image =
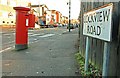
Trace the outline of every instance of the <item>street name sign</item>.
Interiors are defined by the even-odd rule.
[[[112,27],[112,14],[113,4],[111,3],[106,5],[105,5],[98,8],[90,11],[86,13],[84,13],[83,18],[84,19],[83,22],[83,35],[84,35],[100,39],[105,41],[109,41],[110,43],[111,39],[111,35],[112,29],[111,31]]]

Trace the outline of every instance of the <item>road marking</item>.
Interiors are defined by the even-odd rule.
[[[68,30],[67,31],[63,31],[63,33],[67,32]]]
[[[49,37],[54,35],[56,34],[45,34],[47,35],[38,36],[44,38],[45,37]],[[9,50],[14,47],[13,45],[13,47],[9,47],[5,49],[0,51],[0,53],[1,53],[5,51]],[[33,39],[36,41],[32,42],[28,42],[28,44],[31,43],[29,44],[36,42],[38,42],[37,39]],[[16,41],[12,41],[10,42],[4,44],[7,44],[12,43]],[[34,36],[39,35],[41,34],[33,34]],[[31,34],[31,33],[30,32],[30,34]]]
[[[33,42],[37,42],[39,41],[35,41]]]
[[[8,42],[8,43],[12,43],[16,41],[10,41],[12,42]]]
[[[15,35],[15,33],[12,34]]]
[[[32,35],[34,33],[28,33],[28,35]]]
[[[35,42],[29,42],[29,44],[33,43]]]
[[[40,37],[44,38],[45,37],[49,37],[54,35],[56,34],[45,34],[47,35],[39,36]]]
[[[0,53],[1,53],[8,50],[12,48],[13,47],[9,47],[5,49],[0,51]]]
[[[44,34],[44,33],[37,34],[31,33],[27,35],[32,36],[40,36]]]
[[[25,53],[29,53],[31,52],[27,52]]]
[[[36,41],[38,39],[33,39]]]
[[[2,45],[11,44],[9,43],[14,43],[16,41],[10,41],[12,42],[5,43]]]
[[[7,37],[10,38],[12,37]]]
[[[56,34],[45,34],[47,35],[40,36],[38,36],[42,38],[49,37],[54,35]],[[34,39],[34,41],[32,42],[28,42],[28,44],[34,43],[40,41],[38,39]]]
[[[4,34],[5,36],[9,36],[11,34]]]
[[[30,36],[37,36],[42,34],[33,34]]]

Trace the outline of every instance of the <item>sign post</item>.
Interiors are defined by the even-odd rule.
[[[90,40],[89,42],[89,37],[86,37],[86,46],[85,59],[85,69],[83,70],[88,71],[89,59],[88,54],[89,56],[88,52],[89,54],[89,48],[90,44],[89,46]]]
[[[84,13],[83,17],[84,21],[82,22],[84,22],[83,26],[84,24],[83,29],[83,35],[84,35],[100,39],[105,41],[104,46],[104,50],[103,65],[103,69],[102,74],[103,76],[107,76],[108,71],[109,57],[109,52],[110,50],[109,46],[110,48],[109,42],[110,42],[112,38],[111,37],[112,27],[111,23],[112,25],[112,12],[113,4],[111,3],[109,4],[107,4],[96,9],[94,9],[86,13]],[[88,69],[88,58],[89,50],[88,52],[89,46],[89,39],[87,36],[86,43],[86,51],[85,66],[85,71],[89,70]]]
[[[103,77],[107,76],[108,72],[109,59],[109,56],[110,46],[108,42],[104,42],[104,51],[103,64],[103,68],[102,75]]]

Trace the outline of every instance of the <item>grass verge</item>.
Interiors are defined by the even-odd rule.
[[[98,76],[96,77],[102,78],[102,72],[98,69],[96,69],[98,68],[89,63],[88,67],[88,71],[86,72],[84,71],[85,59],[85,58],[81,56],[79,52],[78,51],[75,55],[77,62],[78,62],[80,74],[83,76],[94,77]]]

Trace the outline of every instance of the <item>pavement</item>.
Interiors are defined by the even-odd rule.
[[[2,52],[2,75],[5,76],[79,76],[79,74],[76,74],[76,71],[78,71],[75,56],[74,54],[78,51],[78,48],[76,46],[78,38],[78,29],[77,29],[70,32],[65,32],[60,36],[56,37],[58,38],[50,37],[49,36],[49,40],[47,39],[43,39],[42,41],[38,41],[30,44],[29,45],[28,49],[25,50],[17,51],[13,48],[6,51]]]

